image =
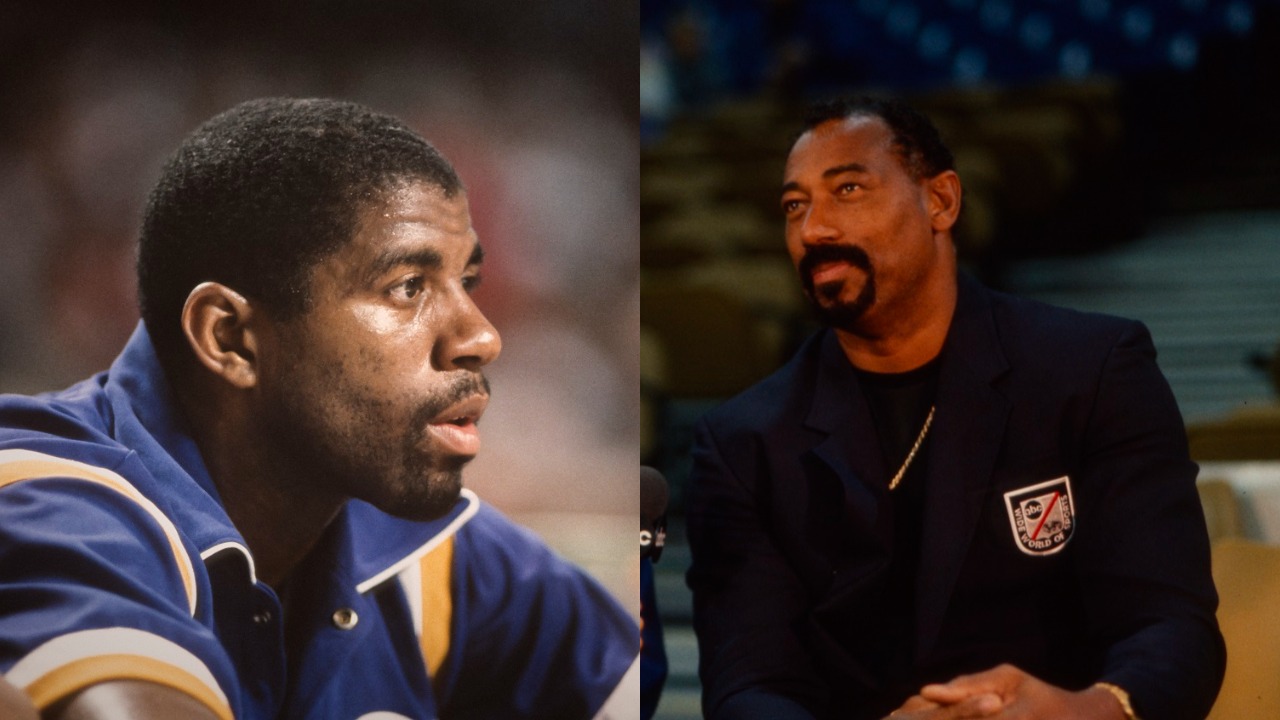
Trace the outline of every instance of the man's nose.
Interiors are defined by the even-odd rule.
[[[452,317],[448,328],[440,334],[433,356],[433,364],[440,370],[465,369],[475,371],[496,359],[501,351],[501,340],[497,331],[480,310],[470,295],[462,294],[458,301],[458,307]]]
[[[829,203],[816,198],[809,206],[801,222],[800,231],[800,238],[804,245],[809,245],[832,242],[839,238],[841,233],[834,221],[832,210]]]

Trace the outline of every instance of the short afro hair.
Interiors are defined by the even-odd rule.
[[[208,120],[187,137],[167,162],[148,202],[140,234],[137,264],[141,313],[164,368],[170,373],[187,354],[180,318],[190,290],[204,281],[217,281],[266,306],[281,319],[296,317],[308,308],[311,270],[354,237],[360,212],[394,188],[416,180],[438,187],[449,198],[461,191],[463,185],[449,162],[430,144],[398,120],[357,104],[327,99],[266,98],[244,102]]]
[[[936,128],[927,116],[899,100],[857,96],[819,102],[809,107],[804,117],[802,134],[826,122],[860,116],[878,117],[886,123],[893,134],[893,143],[906,169],[915,180],[933,177],[945,171],[954,169],[954,160],[951,152],[943,142]]]

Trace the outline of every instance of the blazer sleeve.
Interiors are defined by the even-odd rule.
[[[766,509],[755,481],[761,467],[752,462],[753,451],[736,448],[732,456],[737,467],[725,460],[711,426],[703,419],[696,432],[686,510],[692,564],[687,577],[694,601],[694,627],[698,638],[704,715],[712,720],[797,720],[815,717],[825,701],[823,686],[796,632],[809,605],[800,580],[769,535]]]
[[[1084,483],[1097,494],[1091,526],[1079,528],[1083,552],[1077,556],[1088,623],[1106,648],[1102,679],[1128,690],[1139,717],[1164,719],[1205,718],[1216,696],[1225,669],[1225,647],[1215,619],[1217,599],[1211,576],[1209,542],[1195,483],[1197,468],[1189,458],[1184,426],[1171,390],[1155,363],[1155,350],[1145,326],[1133,324],[1113,346],[1104,365],[1085,438]]]

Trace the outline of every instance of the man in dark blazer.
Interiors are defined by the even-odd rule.
[[[1205,717],[1221,684],[1226,655],[1216,621],[1208,542],[1180,412],[1158,367],[1149,333],[1139,322],[1060,309],[991,291],[958,272],[951,232],[961,206],[961,187],[949,153],[926,118],[898,103],[857,98],[817,107],[787,159],[782,197],[787,246],[812,304],[830,327],[809,340],[783,369],[706,416],[698,427],[687,513],[704,711],[709,718],[1003,718],[1172,720]]]

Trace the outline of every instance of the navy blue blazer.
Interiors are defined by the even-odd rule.
[[[1217,625],[1208,540],[1179,408],[1157,365],[1149,333],[1140,322],[1062,309],[988,290],[962,274],[957,309],[941,356],[934,423],[925,447],[927,480],[920,564],[917,579],[912,687],[1009,662],[1053,684],[1075,689],[1106,680],[1129,690],[1139,716],[1161,720],[1205,717],[1216,696],[1225,666],[1225,649]],[[849,612],[870,577],[885,570],[888,554],[873,532],[889,475],[859,380],[830,330],[812,337],[784,368],[707,415],[698,425],[687,508],[695,629],[698,635],[704,712],[708,718],[874,718],[906,699],[901,690],[881,686],[874,668],[861,667],[834,631],[842,612]]]

